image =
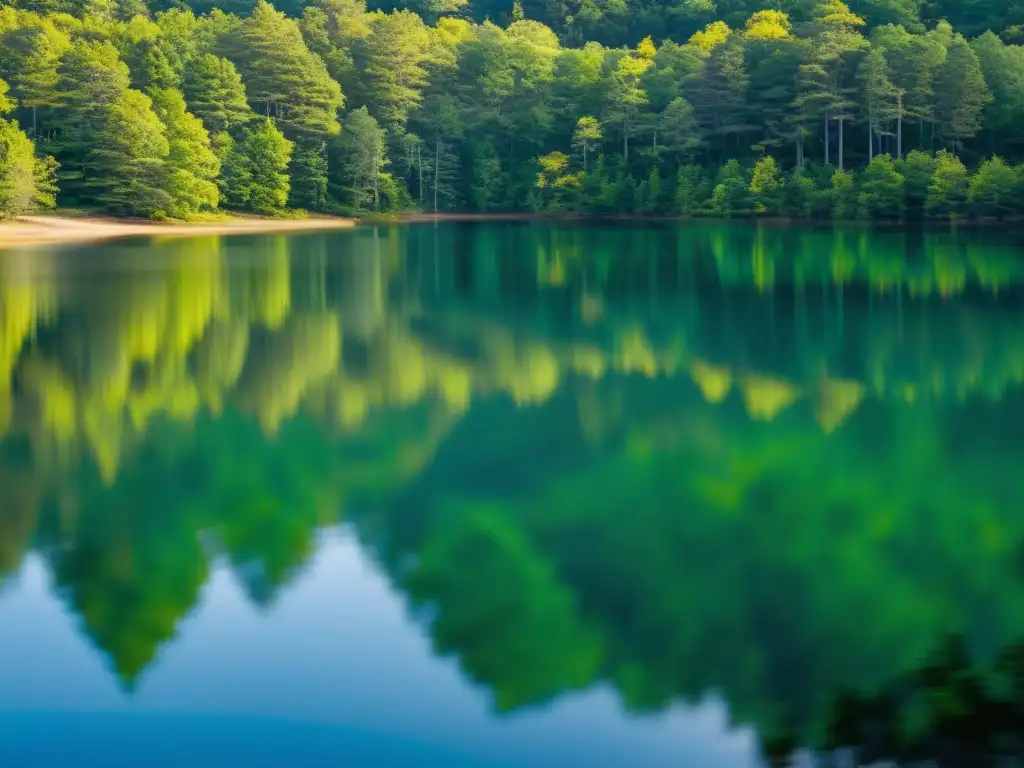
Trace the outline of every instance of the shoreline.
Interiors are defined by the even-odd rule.
[[[617,224],[699,224],[761,225],[773,227],[822,228],[836,227],[879,230],[894,229],[990,229],[998,227],[1020,228],[1024,223],[1024,217],[1007,217],[1001,220],[994,218],[965,218],[957,219],[933,218],[904,220],[820,219],[780,216],[737,215],[730,217],[710,215],[672,215],[629,213],[529,212],[507,212],[473,213],[442,212],[438,213],[407,213],[379,217],[369,213],[359,220],[360,224],[375,226],[391,224],[468,223],[502,222],[515,223],[562,223]]]
[[[0,249],[41,244],[78,244],[132,237],[177,237],[250,234],[352,229],[358,221],[352,218],[317,216],[300,219],[281,219],[250,217],[241,217],[218,221],[191,223],[172,223],[102,217],[75,218],[61,215],[20,216],[8,222],[0,222]]]

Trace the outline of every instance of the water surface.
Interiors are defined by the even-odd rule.
[[[757,765],[767,759],[852,748],[859,759],[933,757],[951,765],[1020,753],[1024,719],[1024,474],[1024,334],[1020,313],[1023,243],[1014,233],[779,228],[738,225],[593,226],[503,222],[358,229],[345,233],[118,242],[94,248],[14,250],[0,254],[0,746],[4,765],[446,765]]]

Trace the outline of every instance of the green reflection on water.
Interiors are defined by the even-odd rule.
[[[1024,338],[1017,311],[1024,268],[1014,236],[1005,233],[790,229],[746,226],[603,227],[490,224],[367,229],[341,235],[126,242],[95,249],[10,252],[0,259],[0,571],[13,572],[29,547],[47,558],[60,591],[124,684],[131,688],[195,603],[216,555],[225,554],[256,604],[268,606],[311,557],[318,528],[346,521],[421,615],[439,653],[455,654],[467,675],[489,689],[497,710],[513,710],[609,680],[632,711],[651,711],[718,690],[737,721],[752,723],[772,750],[862,741],[873,716],[889,711],[889,753],[921,748],[954,717],[995,711],[980,682],[954,696],[944,680],[1001,677],[999,729],[1024,709],[1012,648],[1024,634],[1023,422]]]

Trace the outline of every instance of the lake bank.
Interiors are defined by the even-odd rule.
[[[97,217],[77,218],[57,215],[53,216],[24,216],[0,224],[0,248],[42,244],[68,244],[104,241],[126,237],[151,236],[169,237],[184,236],[274,233],[346,229],[354,226],[357,220],[349,218],[319,216],[300,219],[281,219],[248,217],[196,223],[178,223],[154,222]]]

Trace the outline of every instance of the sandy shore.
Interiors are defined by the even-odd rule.
[[[73,243],[99,241],[125,237],[146,236],[174,237],[208,235],[222,235],[346,229],[354,226],[356,220],[338,217],[313,217],[298,219],[243,218],[201,223],[166,223],[98,218],[72,218],[57,216],[23,216],[9,222],[0,222],[0,248],[47,243]]]

